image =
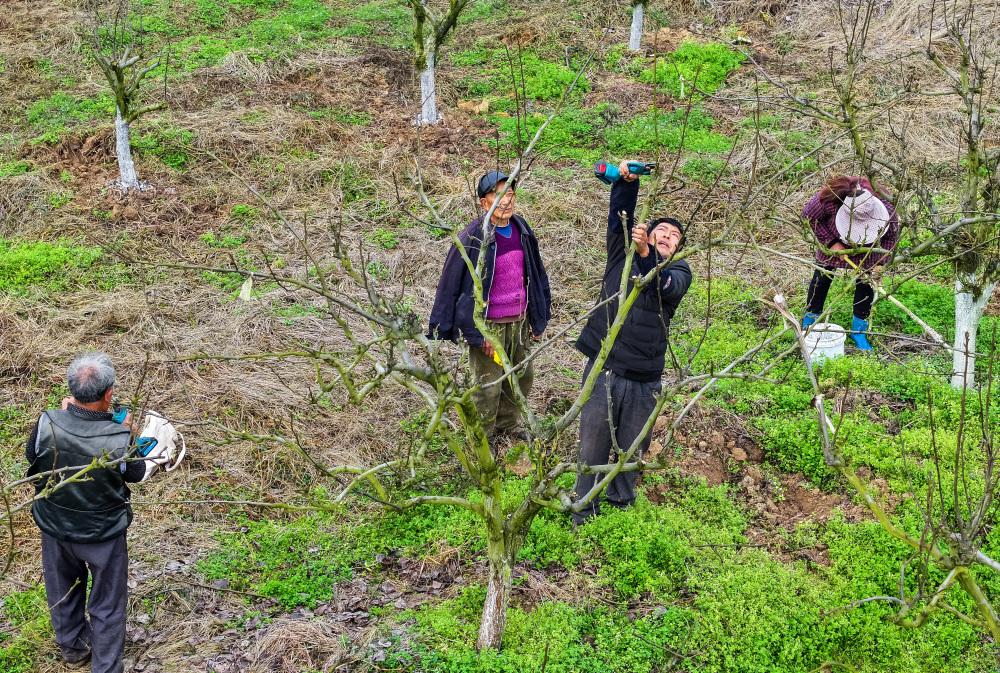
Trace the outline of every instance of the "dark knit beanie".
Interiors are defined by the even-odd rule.
[[[653,219],[647,226],[647,235],[653,232],[658,227],[664,224],[668,224],[673,226],[678,229],[681,235],[681,240],[683,241],[685,234],[684,227],[679,221],[674,218],[668,217],[662,217],[664,218]]]

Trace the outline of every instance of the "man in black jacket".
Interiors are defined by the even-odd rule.
[[[482,286],[484,301],[483,316],[515,367],[527,357],[530,341],[543,333],[550,317],[551,301],[550,288],[534,232],[523,218],[514,214],[515,186],[503,172],[493,171],[480,178],[477,189],[482,207],[487,213],[500,196],[491,217],[491,225],[484,230],[482,217],[474,219],[458,237],[475,268],[482,248],[486,249]],[[475,300],[473,276],[458,248],[453,246],[446,257],[430,318],[429,337],[457,342],[462,338],[468,343],[471,369],[480,387],[497,380],[504,374],[503,368],[494,358],[494,349],[475,325]],[[515,431],[521,418],[509,378],[500,386],[494,386],[476,391],[473,398],[487,434]],[[526,397],[529,393],[533,379],[533,368],[530,361],[519,377],[519,388]]]
[[[692,281],[691,269],[682,259],[662,267],[652,281],[643,288],[623,323],[590,396],[581,411],[579,451],[579,460],[589,465],[607,465],[614,442],[625,452],[639,436],[655,405],[664,366],[669,324]],[[599,301],[604,302],[619,290],[630,241],[637,243],[628,277],[643,276],[671,258],[683,240],[682,224],[672,218],[660,218],[646,224],[634,225],[634,213],[639,190],[638,176],[630,173],[627,161],[620,166],[621,178],[612,187],[606,236],[607,259]],[[575,346],[590,359],[582,377],[586,381],[618,311],[618,297],[600,308],[590,317]],[[635,487],[638,471],[620,472],[608,486],[606,496],[608,505],[623,508],[631,506],[636,498]],[[579,524],[600,511],[599,494],[573,516],[575,524]],[[578,475],[575,488],[578,498],[584,498],[601,475]],[[634,459],[639,459],[651,441],[648,432],[641,440]],[[627,223],[623,227],[622,212]],[[626,293],[633,288],[630,281]]]
[[[129,502],[130,492],[126,483],[142,481],[147,466],[143,460],[126,461],[131,439],[128,417],[115,421],[110,410],[116,373],[107,354],[90,352],[76,358],[68,367],[67,382],[72,397],[65,399],[61,408],[43,412],[26,445],[29,476],[42,475],[35,483],[36,494],[44,496],[33,503],[32,515],[42,535],[42,562],[48,604],[57,642],[67,663],[81,665],[92,657],[92,673],[119,673],[123,672],[128,563],[125,534],[133,516]],[[56,485],[96,462],[104,464],[91,468],[81,480]],[[87,598],[88,570],[93,582]],[[91,620],[85,618],[85,604]]]

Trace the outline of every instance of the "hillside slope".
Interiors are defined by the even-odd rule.
[[[297,432],[315,462],[372,464],[408,445],[428,420],[416,395],[388,385],[357,406],[339,389],[321,394],[313,366],[300,360],[195,359],[200,355],[243,356],[319,345],[334,352],[348,345],[318,299],[273,282],[256,282],[249,302],[241,300],[238,269],[309,279],[317,272],[296,241],[305,235],[315,254],[329,260],[339,233],[379,295],[396,297],[425,322],[448,247],[407,177],[417,172],[446,226],[463,226],[478,213],[472,184],[485,170],[510,168],[519,146],[542,124],[580,68],[585,74],[553,119],[518,186],[518,208],[535,227],[553,286],[553,332],[567,332],[539,361],[531,400],[538,413],[557,414],[575,397],[585,360],[572,346],[578,318],[592,306],[602,277],[608,189],[592,176],[594,161],[635,157],[675,168],[671,189],[654,206],[687,222],[690,243],[705,242],[733,220],[750,185],[782,176],[731,244],[690,258],[697,280],[672,328],[676,353],[697,372],[713,373],[778,329],[782,319],[758,299],[781,291],[801,311],[812,252],[796,227],[766,214],[795,215],[820,181],[798,184],[835,152],[810,120],[753,105],[754,61],[820,92],[829,6],[778,3],[649,4],[644,52],[627,52],[628,3],[475,1],[444,46],[437,76],[443,123],[419,130],[408,4],[397,0],[353,4],[334,0],[152,0],[143,3],[147,46],[170,46],[164,110],[142,118],[132,129],[137,172],[149,189],[124,195],[116,187],[112,100],[87,51],[88,17],[81,2],[5,2],[0,31],[0,285],[0,475],[6,484],[24,473],[23,443],[40,411],[63,398],[65,365],[81,348],[105,349],[117,363],[120,387],[174,418],[188,419],[189,458],[179,471],[136,488],[131,553],[127,671],[828,671],[830,661],[862,671],[984,671],[996,668],[995,647],[978,629],[938,613],[919,631],[890,624],[883,603],[834,614],[836,608],[876,595],[895,595],[907,549],[893,542],[821,460],[809,385],[797,359],[781,366],[780,383],[723,381],[700,401],[672,445],[662,446],[667,423],[691,398],[672,400],[654,431],[654,449],[672,452],[675,467],[664,475],[644,475],[638,505],[574,530],[566,517],[540,514],[522,553],[503,652],[476,655],[473,646],[485,589],[482,530],[468,514],[424,508],[392,517],[362,498],[317,514],[291,508],[329,493],[325,479],[303,455],[261,440],[217,444],[210,420],[257,435]],[[949,441],[958,436],[958,397],[941,383],[949,361],[915,338],[921,331],[895,308],[880,303],[874,319],[882,337],[870,358],[853,351],[822,369],[821,379],[851,432],[851,455],[901,525],[918,534],[923,523],[910,493],[930,478],[928,385],[947,410],[934,430]],[[63,671],[45,609],[37,529],[24,511],[11,527],[11,568],[0,582],[0,670]],[[938,330],[955,329],[948,270],[918,272],[896,295]],[[919,107],[931,158],[948,155],[948,113]],[[464,495],[471,489],[456,461],[442,461],[422,488]],[[524,447],[510,445],[505,488],[512,499],[529,487]],[[837,280],[832,320],[850,324],[849,283]],[[251,185],[285,213],[290,231],[245,187]],[[748,232],[783,258],[750,251]],[[556,448],[573,457],[575,429]],[[789,346],[787,339],[761,355],[761,363]],[[716,97],[690,94],[693,80]],[[13,490],[12,503],[30,497],[24,486]],[[164,99],[163,78],[148,99]]]

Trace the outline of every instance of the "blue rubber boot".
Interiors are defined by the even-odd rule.
[[[851,337],[859,350],[869,351],[873,348],[868,341],[866,335],[862,333],[868,330],[869,325],[869,321],[854,316],[852,323],[852,332]]]
[[[812,313],[807,311],[804,316],[802,321],[802,325],[803,329],[807,329],[815,323],[819,316],[819,314]]]

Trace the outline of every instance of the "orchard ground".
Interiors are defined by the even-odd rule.
[[[813,63],[825,52],[808,41],[814,17],[778,3],[752,14],[729,2],[708,13],[685,4],[649,4],[644,53],[628,53],[629,5],[486,0],[470,5],[444,50],[437,77],[444,123],[418,132],[407,4],[388,0],[353,6],[336,0],[144,2],[150,43],[172,42],[166,110],[144,118],[132,128],[137,170],[150,189],[125,195],[116,190],[112,102],[77,30],[87,18],[72,2],[7,2],[0,26],[0,124],[11,130],[0,138],[0,468],[5,483],[24,474],[23,442],[39,412],[63,398],[65,363],[82,347],[110,352],[126,392],[143,380],[148,406],[190,421],[210,419],[265,434],[293,414],[322,461],[374,462],[412,438],[427,421],[410,395],[387,389],[357,408],[335,393],[317,396],[308,366],[183,359],[199,353],[246,354],[339,339],[318,305],[281,286],[258,283],[249,302],[237,299],[243,279],[209,270],[183,271],[159,264],[308,272],[287,231],[204,151],[212,152],[318,236],[338,222],[381,292],[397,293],[425,320],[449,241],[414,217],[425,214],[402,174],[419,153],[427,192],[451,226],[473,217],[472,183],[519,144],[514,82],[528,100],[527,128],[532,133],[592,52],[596,58],[552,125],[518,190],[519,209],[535,227],[553,285],[554,330],[590,308],[601,282],[607,190],[590,173],[596,159],[650,158],[657,127],[664,151],[682,150],[677,171],[688,183],[668,200],[675,213],[688,213],[718,177],[720,194],[703,207],[691,237],[705,236],[747,177],[752,121],[740,107],[705,97],[686,107],[667,62],[699,71],[705,88],[746,93],[754,74],[725,43],[749,44],[755,58],[823,87]],[[477,655],[473,649],[484,593],[483,539],[467,512],[424,508],[394,516],[361,499],[318,515],[279,508],[326,487],[302,456],[261,443],[210,444],[199,425],[186,430],[190,456],[180,470],[134,489],[127,652],[129,671],[807,671],[835,661],[863,671],[994,671],[997,647],[971,626],[939,613],[918,631],[890,625],[880,603],[833,615],[833,609],[873,595],[893,594],[908,550],[894,543],[823,462],[801,361],[788,361],[781,385],[722,381],[702,399],[666,449],[658,441],[687,398],[667,405],[651,452],[672,452],[674,469],[643,477],[638,505],[572,530],[568,518],[542,513],[522,552],[503,651]],[[902,526],[918,532],[923,522],[909,494],[930,469],[928,386],[941,408],[935,420],[938,437],[955,437],[959,397],[945,385],[950,359],[912,339],[922,332],[887,301],[874,309],[875,354],[854,352],[821,368],[821,383],[851,432],[848,452]],[[690,259],[698,279],[673,324],[674,348],[696,354],[699,366],[724,365],[781,325],[760,298],[781,290],[800,311],[810,270],[802,265],[720,250]],[[37,531],[27,514],[14,520],[11,570],[0,584],[0,669],[13,672],[62,670],[45,609]],[[776,113],[759,124],[769,172],[816,170],[820,140],[809,122]],[[558,414],[577,388],[584,360],[572,347],[573,331],[536,364],[533,408]],[[942,334],[955,327],[948,265],[906,282],[895,295]],[[774,225],[758,232],[758,241],[806,259],[812,253],[796,232]],[[509,444],[505,487],[513,498],[528,487],[523,445]],[[443,461],[431,489],[466,495],[458,464]],[[850,324],[848,286],[838,281],[833,321]],[[980,584],[996,596],[1000,581],[983,576]],[[1000,543],[993,533],[983,549],[993,557]],[[237,505],[235,501],[271,502],[273,509]],[[981,328],[992,334],[995,310]],[[575,436],[561,445],[572,456]]]

